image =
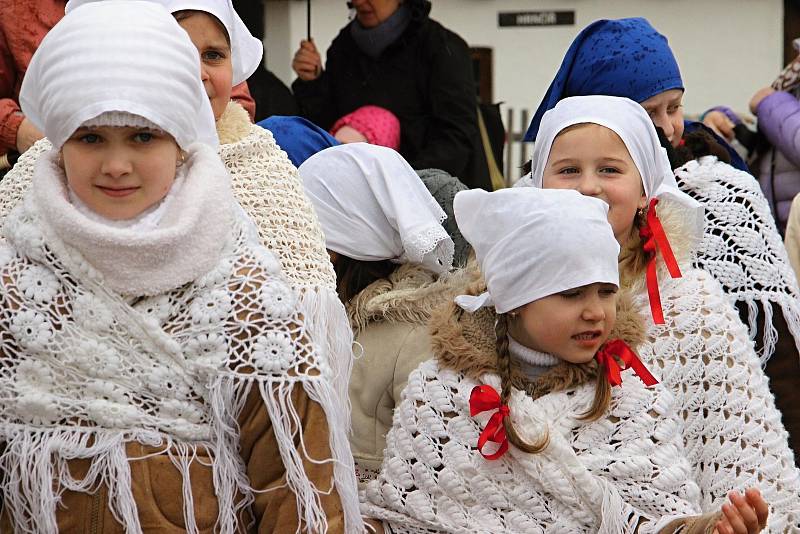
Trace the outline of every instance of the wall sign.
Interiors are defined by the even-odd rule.
[[[569,25],[575,25],[575,10],[567,11],[537,11],[515,12],[498,12],[498,23],[500,27],[550,26]]]

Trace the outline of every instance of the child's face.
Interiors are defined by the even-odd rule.
[[[231,48],[223,28],[215,18],[207,13],[197,11],[181,17],[178,21],[187,33],[200,54],[201,64],[201,79],[208,95],[216,121],[222,116],[231,98],[233,71],[231,55]]]
[[[619,243],[624,244],[631,234],[637,210],[645,206],[647,201],[639,172],[621,138],[612,130],[596,124],[581,124],[563,131],[557,136],[553,144],[544,170],[542,183],[544,188],[559,189],[574,189],[585,195],[600,198],[609,205],[608,219]]]
[[[654,124],[662,129],[674,148],[679,144],[682,138],[684,130],[682,101],[683,91],[679,89],[672,89],[653,96],[640,103],[643,108],[647,111]]]
[[[612,284],[602,283],[595,283],[545,297],[527,304],[518,309],[516,319],[510,319],[509,331],[516,340],[529,348],[554,355],[563,360],[573,363],[584,363],[590,361],[600,347],[608,338],[616,320],[617,287]]]
[[[359,131],[352,127],[347,125],[344,125],[336,131],[334,137],[339,141],[344,144],[358,142],[368,142],[366,137]]]
[[[173,138],[168,134],[147,129],[130,127],[94,127],[78,129],[62,147],[63,163],[68,183],[80,200],[96,213],[108,219],[123,220],[134,218],[164,198],[174,182],[180,150]]]

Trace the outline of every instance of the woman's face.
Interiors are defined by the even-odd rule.
[[[82,202],[96,213],[108,219],[123,220],[134,218],[159,202],[167,195],[175,179],[177,165],[181,157],[179,147],[170,134],[145,128],[104,126],[100,127],[79,128],[62,146],[63,165],[69,186]]]
[[[568,290],[536,300],[519,308],[509,321],[509,333],[520,343],[534,350],[554,355],[563,360],[573,363],[584,363],[590,361],[603,343],[608,339],[616,320],[617,286],[601,282],[588,285]]]
[[[383,22],[396,12],[402,2],[399,0],[352,0],[351,5],[356,11],[356,18],[362,27],[367,28],[372,28],[377,26]]]
[[[644,192],[640,174],[621,138],[612,130],[596,124],[580,124],[564,130],[557,136],[552,146],[543,174],[542,187],[552,189],[574,189],[585,195],[602,199],[610,206],[608,218],[618,242],[623,246],[631,234],[637,209],[645,207],[647,200]]]
[[[231,96],[233,73],[230,45],[225,30],[216,18],[204,12],[194,11],[177,18],[179,23],[187,33],[200,54],[201,64],[201,79],[208,96],[216,121],[222,116],[230,100]]]
[[[647,111],[654,124],[662,129],[674,148],[679,145],[684,131],[682,99],[683,95],[683,90],[679,89],[671,89],[653,96],[640,103],[643,108]]]

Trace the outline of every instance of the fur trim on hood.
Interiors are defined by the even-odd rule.
[[[459,281],[464,274],[456,274],[444,275],[438,278],[435,274],[417,265],[411,264],[402,264],[388,277],[373,282],[352,299],[346,306],[351,325],[356,335],[373,321],[403,322],[422,325],[427,324],[433,311],[444,303],[451,302],[462,285]]]
[[[238,142],[249,134],[253,125],[250,120],[248,112],[239,104],[234,101],[230,101],[222,115],[216,123],[216,127],[220,144],[230,144]]]

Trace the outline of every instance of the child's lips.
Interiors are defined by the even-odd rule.
[[[601,338],[602,334],[602,330],[591,330],[587,331],[581,332],[572,336],[572,339],[576,341],[580,345],[586,347],[592,347],[598,344]]]
[[[96,186],[99,190],[108,196],[112,197],[117,198],[128,196],[136,192],[140,188],[136,187],[121,188],[119,187],[112,187]]]

